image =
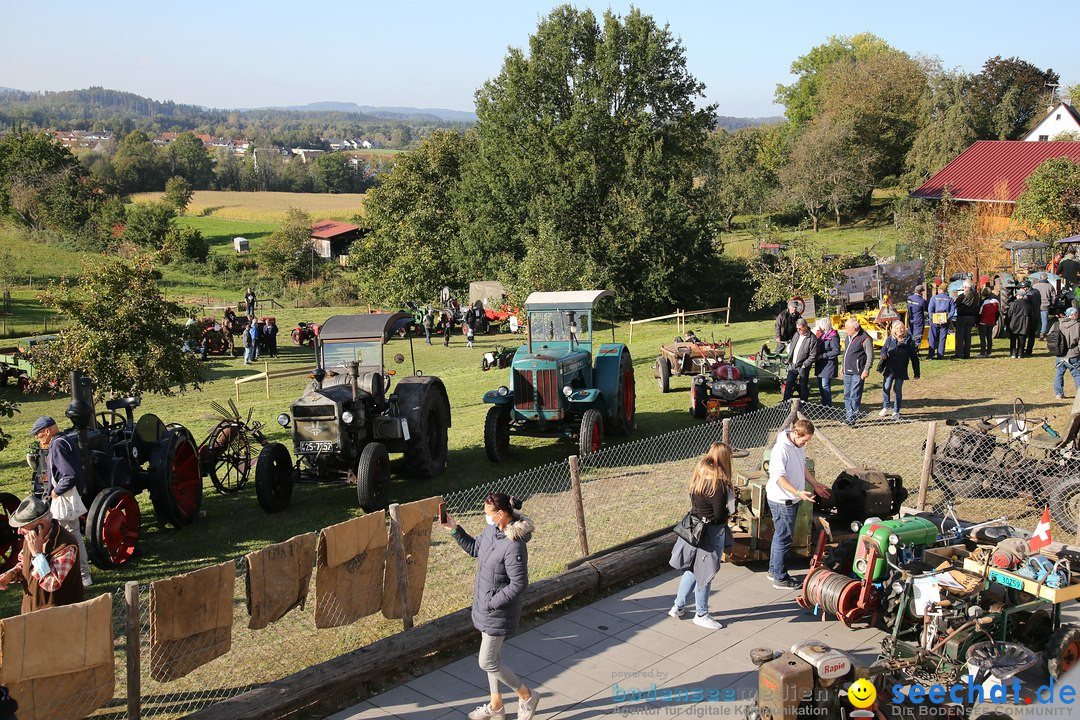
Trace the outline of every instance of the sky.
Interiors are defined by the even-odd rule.
[[[508,47],[525,48],[540,19],[558,5],[554,0],[351,2],[260,0],[191,0],[181,3],[114,0],[92,3],[58,0],[48,3],[0,0],[5,31],[0,48],[0,86],[26,90],[69,90],[97,85],[153,98],[218,108],[265,107],[336,101],[370,105],[473,110],[475,90],[499,72]],[[1013,2],[956,0],[930,3],[890,3],[769,0],[733,3],[726,0],[639,0],[635,5],[682,40],[690,73],[706,85],[704,102],[715,103],[719,115],[757,117],[781,114],[783,109],[773,103],[776,83],[790,83],[790,62],[832,36],[871,32],[909,54],[937,57],[944,67],[977,72],[987,58],[1016,56],[1059,73],[1063,85],[1080,83],[1080,56],[1071,45],[1071,32],[1055,36],[1054,29],[1080,27],[1080,3],[1054,5],[1052,21]],[[575,2],[575,7],[626,14],[631,3]]]

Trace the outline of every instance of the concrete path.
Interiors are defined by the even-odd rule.
[[[680,574],[671,571],[509,639],[504,654],[505,662],[542,696],[536,718],[583,719],[611,715],[673,718],[738,717],[757,690],[757,673],[749,658],[752,647],[788,648],[797,641],[813,637],[852,654],[856,663],[869,664],[876,658],[882,633],[877,630],[850,630],[834,620],[823,623],[794,604],[795,591],[774,590],[764,572],[725,563],[714,583],[710,604],[713,617],[726,626],[713,632],[694,625],[689,611],[681,621],[668,616]],[[371,718],[399,718],[403,720],[462,719],[473,708],[487,701],[487,679],[473,654],[332,716],[331,720],[359,720]],[[675,700],[654,700],[656,688],[672,690]],[[508,718],[516,717],[516,698],[506,693]],[[716,702],[696,698],[693,691],[717,694]]]

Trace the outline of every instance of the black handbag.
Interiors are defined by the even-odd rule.
[[[674,533],[685,542],[694,547],[699,547],[703,539],[705,530],[707,523],[699,517],[689,511],[673,528]]]

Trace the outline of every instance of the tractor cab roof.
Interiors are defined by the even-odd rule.
[[[322,341],[367,339],[382,338],[382,342],[386,342],[395,324],[403,320],[416,321],[412,314],[403,312],[393,313],[374,313],[351,315],[336,315],[329,318],[322,324],[319,336]]]
[[[535,292],[530,294],[525,303],[525,307],[528,312],[545,311],[573,311],[590,310],[602,299],[615,296],[615,292],[608,290],[589,290],[585,291]]]

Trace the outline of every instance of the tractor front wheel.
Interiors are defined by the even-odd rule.
[[[290,502],[294,484],[293,465],[288,449],[282,443],[271,443],[261,450],[255,465],[255,479],[256,495],[260,506],[268,513],[276,513],[286,508]]]
[[[707,415],[708,411],[706,405],[707,393],[704,376],[695,376],[694,382],[691,387],[691,402],[689,411],[692,416],[697,419],[704,419]]]
[[[1080,477],[1070,477],[1062,480],[1053,487],[1049,494],[1049,504],[1052,516],[1065,531],[1071,535],[1076,533],[1078,521],[1080,521]]]
[[[1080,659],[1080,627],[1069,624],[1061,626],[1051,637],[1045,652],[1045,657],[1048,671],[1054,679],[1058,679],[1077,664]]]
[[[386,448],[382,443],[372,442],[364,447],[359,460],[357,472],[357,493],[360,506],[365,512],[369,513],[388,508],[389,503],[390,468],[388,452]]]
[[[656,376],[660,392],[665,394],[670,391],[670,386],[671,364],[665,357],[661,356],[657,358],[656,372]]]
[[[134,556],[140,534],[141,514],[137,500],[127,488],[109,487],[100,492],[91,504],[86,517],[87,552],[89,560],[97,567],[104,569],[114,568],[127,562]]]
[[[604,430],[603,423],[603,418],[599,411],[590,408],[584,414],[581,421],[579,436],[579,455],[583,456],[598,452],[602,448]]]
[[[509,407],[502,405],[494,405],[487,411],[484,434],[485,449],[488,459],[493,462],[502,462],[508,459],[510,450],[510,426],[511,416]]]
[[[441,393],[433,386],[428,386],[422,397],[418,416],[420,420],[419,427],[411,428],[410,439],[406,441],[404,456],[406,468],[410,474],[417,478],[428,479],[441,475],[446,468],[448,453],[448,423],[450,416],[450,410]]]

